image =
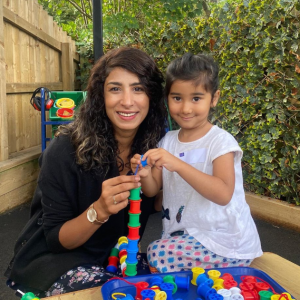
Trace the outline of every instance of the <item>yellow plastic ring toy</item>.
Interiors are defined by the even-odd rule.
[[[215,270],[211,270],[207,272],[207,274],[209,277],[210,278],[213,280],[217,280],[221,275],[221,273],[219,271]]]
[[[165,291],[161,291],[157,293],[155,297],[155,300],[166,300],[167,299],[167,295]]]
[[[203,268],[197,267],[195,267],[191,269],[192,273],[193,273],[193,277],[192,278],[191,283],[196,286],[197,285],[196,282],[197,277],[201,274],[205,273],[205,270]]]
[[[214,285],[211,287],[217,291],[221,289],[223,289],[225,288],[221,285]]]
[[[127,242],[128,244],[128,240],[126,236],[123,236],[119,238],[118,241],[119,246],[121,243],[122,242]]]
[[[114,293],[111,295],[114,300],[119,298],[115,297],[117,296],[122,296],[126,297],[126,294],[122,293]]]
[[[120,259],[120,264],[121,264],[126,260],[127,256],[128,255],[123,255]]]
[[[271,300],[278,300],[281,296],[282,295],[276,294],[275,294],[271,296]]]
[[[223,286],[224,280],[220,278],[219,278],[215,280],[214,283],[215,285],[219,285]]]
[[[152,286],[151,288],[156,294],[157,295],[160,291],[159,287],[157,286]]]
[[[118,244],[119,246],[125,243],[126,244],[128,244],[128,241],[124,241],[126,240],[119,242]]]
[[[288,299],[291,300],[292,300],[292,298],[290,294],[286,292],[283,292],[282,295],[287,295]],[[283,297],[282,296],[282,298],[283,298]]]

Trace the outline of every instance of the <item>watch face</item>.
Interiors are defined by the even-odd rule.
[[[91,207],[87,212],[87,217],[90,222],[94,222],[95,221],[97,217],[97,213],[95,209]]]

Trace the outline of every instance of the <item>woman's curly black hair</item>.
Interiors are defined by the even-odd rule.
[[[141,50],[127,47],[111,50],[97,61],[91,71],[87,88],[87,97],[80,107],[79,113],[73,122],[67,125],[59,127],[58,134],[69,134],[76,151],[76,162],[85,170],[96,170],[107,173],[110,163],[117,160],[119,171],[123,170],[124,166],[135,153],[143,154],[149,149],[157,147],[158,141],[164,136],[165,132],[167,116],[163,93],[163,78],[162,74],[157,67],[153,59]],[[117,67],[122,68],[137,75],[149,99],[149,111],[146,117],[139,127],[131,147],[127,162],[123,162],[119,155],[118,143],[114,135],[113,127],[106,113],[104,98],[104,84],[106,79],[112,70]]]

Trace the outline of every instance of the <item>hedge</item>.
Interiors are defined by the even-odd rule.
[[[197,53],[201,52],[208,53],[216,59],[220,67],[220,77],[221,99],[211,121],[233,134],[244,151],[243,162],[244,182],[246,190],[267,196],[284,200],[300,205],[300,118],[299,114],[300,104],[300,51],[299,47],[300,41],[299,33],[300,29],[300,5],[298,0],[267,0],[263,1],[251,0],[245,0],[238,3],[226,3],[215,7],[209,18],[201,17],[175,23],[167,23],[159,30],[148,28],[147,32],[141,33],[141,42],[145,50],[151,55],[155,57],[162,71],[172,59],[186,52]]]

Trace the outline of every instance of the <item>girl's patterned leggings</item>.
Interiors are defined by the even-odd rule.
[[[228,258],[215,254],[207,249],[193,237],[187,234],[178,236],[174,236],[168,239],[162,239],[154,241],[148,246],[147,253],[147,257],[151,273],[159,273],[185,271],[195,267],[200,267],[205,269],[230,267],[249,266],[253,259],[240,259]]]

